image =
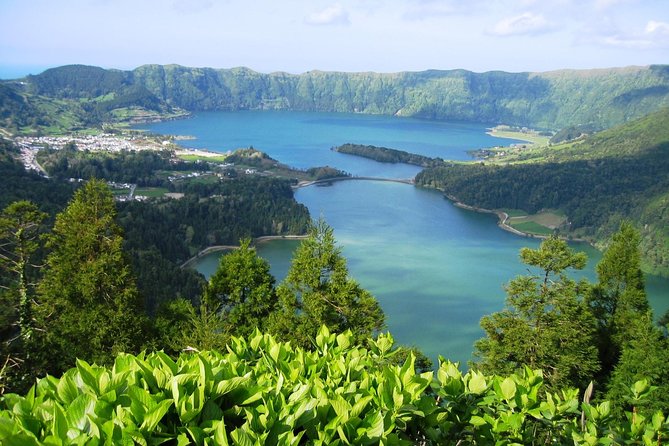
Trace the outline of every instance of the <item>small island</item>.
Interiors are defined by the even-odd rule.
[[[414,165],[422,167],[428,167],[443,164],[443,159],[439,158],[433,158],[400,150],[377,146],[348,143],[332,148],[331,150],[341,153],[353,155],[371,159],[378,162],[389,163],[401,163]]]

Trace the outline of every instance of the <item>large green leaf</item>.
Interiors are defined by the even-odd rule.
[[[146,432],[150,432],[154,431],[157,426],[173,404],[173,400],[167,399],[162,401],[156,405],[151,410],[147,411],[141,424],[139,429]]]
[[[61,402],[65,404],[69,404],[75,399],[79,396],[79,390],[73,378],[74,371],[70,370],[58,381],[57,388],[57,395]]]

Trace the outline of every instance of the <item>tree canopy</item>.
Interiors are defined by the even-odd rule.
[[[288,274],[277,290],[280,308],[272,317],[271,329],[289,339],[293,339],[300,345],[309,346],[323,324],[333,331],[341,332],[351,330],[356,340],[364,340],[385,327],[385,317],[379,304],[373,296],[349,276],[347,265],[340,248],[336,246],[333,229],[321,219],[312,225],[306,239],[301,242],[294,255]]]
[[[585,265],[585,254],[573,252],[566,242],[555,237],[543,241],[538,249],[523,248],[520,253],[523,263],[539,268],[539,274],[514,278],[506,287],[507,295],[505,310],[481,318],[481,325],[487,336],[475,343],[475,353],[480,359],[476,366],[489,373],[510,373],[524,365],[543,369],[547,385],[552,388],[568,385],[585,387],[599,367],[596,348],[593,341],[594,329],[590,312],[582,298],[587,286],[577,283],[566,276],[565,271],[569,268],[582,269]]]
[[[223,331],[229,335],[244,336],[249,335],[256,329],[265,329],[270,314],[275,310],[277,303],[274,287],[275,280],[270,271],[270,266],[268,262],[257,255],[255,249],[250,246],[251,240],[247,238],[241,241],[239,248],[227,253],[221,257],[217,270],[211,277],[205,291],[204,302],[210,309],[219,311],[222,315],[224,324]]]
[[[38,291],[40,303],[38,319],[43,336],[41,340],[47,347],[41,349],[45,356],[47,370],[62,370],[74,363],[75,357],[100,363],[109,363],[117,352],[137,352],[145,339],[144,327],[146,319],[142,311],[141,302],[130,267],[122,248],[122,233],[115,220],[116,211],[112,194],[104,182],[92,180],[78,190],[65,210],[57,216],[53,230],[47,240],[47,248],[51,249]]]

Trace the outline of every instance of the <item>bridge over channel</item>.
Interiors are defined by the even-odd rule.
[[[360,180],[367,181],[381,181],[401,183],[405,184],[414,185],[415,181],[412,179],[386,178],[379,177],[357,176],[352,176],[348,177],[338,177],[319,180],[311,181],[303,181],[298,183],[295,189],[308,186],[315,185],[323,184],[327,185],[335,182],[344,181]]]

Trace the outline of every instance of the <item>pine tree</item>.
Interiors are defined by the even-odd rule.
[[[280,308],[272,315],[271,330],[285,339],[289,339],[309,348],[320,327],[325,324],[331,331],[340,333],[346,330],[351,330],[357,341],[363,341],[385,327],[385,317],[381,308],[376,299],[349,276],[346,261],[336,244],[332,228],[321,219],[310,227],[308,238],[302,241],[295,253],[287,276],[277,290]]]
[[[586,300],[597,320],[597,343],[599,348],[603,374],[602,378],[605,382],[618,362],[624,346],[633,340],[638,333],[647,331],[642,325],[652,324],[652,315],[646,295],[644,278],[641,269],[640,236],[637,230],[628,222],[623,222],[597,266],[598,283],[592,289]]]
[[[33,318],[32,314],[33,300],[33,287],[30,279],[31,257],[35,250],[39,247],[38,238],[40,225],[47,215],[39,210],[36,205],[27,201],[19,201],[11,204],[0,213],[0,269],[6,278],[0,285],[6,291],[5,296],[10,303],[4,310],[15,309],[18,316],[18,323],[19,337],[24,343],[30,340],[33,330]]]
[[[596,317],[597,323],[597,343],[603,370],[598,380],[607,387],[606,398],[611,401],[615,411],[619,413],[624,409],[630,409],[629,388],[635,382],[642,379],[647,379],[651,385],[657,388],[647,407],[636,408],[649,411],[669,408],[669,374],[667,366],[669,359],[669,345],[661,330],[654,326],[652,312],[646,296],[644,277],[641,268],[640,235],[630,222],[623,222],[597,266],[598,282],[588,297],[588,303]]]
[[[270,266],[268,262],[257,255],[256,250],[250,247],[251,239],[243,239],[239,248],[222,256],[216,271],[211,277],[205,292],[204,303],[211,310],[218,309],[224,322],[223,330],[227,335],[242,336],[250,335],[256,328],[264,330],[270,314],[276,309],[277,303],[274,287],[275,280],[270,271]]]
[[[33,384],[33,359],[30,353],[33,346],[34,322],[33,314],[34,300],[34,281],[37,267],[33,263],[34,254],[40,245],[38,240],[41,224],[47,215],[39,210],[36,205],[27,201],[18,201],[7,206],[0,214],[0,362],[0,394],[6,390],[14,392],[22,391]]]
[[[523,263],[539,268],[541,274],[514,278],[507,286],[506,308],[502,311],[482,318],[481,325],[487,336],[475,343],[475,353],[480,359],[477,366],[488,373],[507,374],[525,365],[542,369],[547,385],[553,389],[568,385],[585,387],[598,369],[597,351],[593,344],[593,317],[580,297],[586,285],[577,283],[564,274],[568,268],[582,269],[586,262],[585,254],[574,252],[565,242],[554,237],[544,240],[538,250],[523,248],[520,254]]]
[[[43,332],[43,351],[48,371],[60,371],[73,365],[76,358],[99,363],[109,363],[116,353],[123,351],[133,352],[138,350],[145,340],[146,318],[141,308],[141,303],[130,267],[122,249],[122,237],[120,228],[115,222],[116,211],[112,193],[102,181],[92,180],[75,193],[74,197],[65,210],[57,216],[53,230],[47,241],[47,247],[52,250],[48,256],[44,276],[38,288],[38,294],[41,302],[39,314],[40,325]]]

